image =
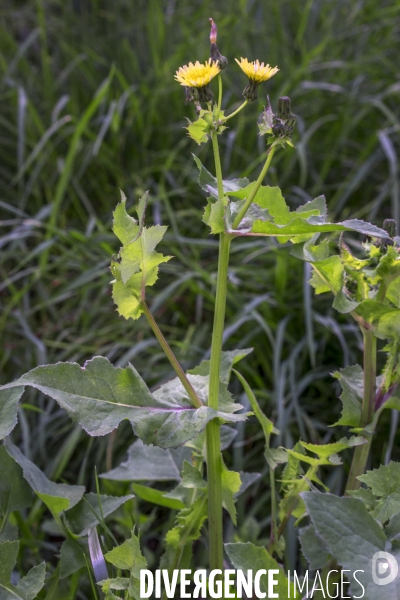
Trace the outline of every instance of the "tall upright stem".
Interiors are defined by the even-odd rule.
[[[223,569],[223,533],[222,510],[222,459],[220,447],[220,425],[218,419],[214,419],[207,424],[206,433],[207,461],[208,495],[209,547],[209,569]],[[229,256],[231,237],[224,233],[220,233],[216,296],[211,347],[209,391],[208,405],[216,411],[219,406],[220,364],[226,305]],[[213,134],[212,139],[218,188],[219,200],[223,199],[223,191],[222,174],[218,144],[217,135]]]
[[[374,412],[374,404],[376,389],[376,356],[377,352],[376,343],[376,339],[371,328],[362,328],[364,343],[364,387],[362,407],[360,422],[360,427],[365,428],[372,420]],[[357,477],[364,473],[368,459],[372,438],[372,434],[364,432],[363,436],[367,439],[367,443],[356,447],[354,452],[348,480],[346,487],[345,493],[359,488],[361,484]]]

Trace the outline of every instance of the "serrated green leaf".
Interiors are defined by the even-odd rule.
[[[8,541],[0,543],[0,586],[7,586],[10,582],[12,572],[16,563],[19,546],[19,541],[15,541],[9,542]]]
[[[360,302],[352,300],[346,296],[343,290],[339,290],[335,296],[333,303],[333,308],[342,314],[346,314],[354,310],[359,306]]]
[[[123,244],[130,242],[136,237],[139,231],[139,227],[137,221],[126,212],[126,197],[122,190],[120,190],[121,196],[121,200],[113,214],[113,231],[122,243]]]
[[[266,549],[248,542],[249,543],[231,543],[225,544],[225,549],[235,569],[241,569],[246,573],[249,569],[254,573],[260,570],[264,569],[268,572],[270,570],[277,570],[279,573],[273,577],[279,582],[272,590],[282,600],[295,597],[295,593],[293,588],[293,584],[289,582],[283,570],[273,557],[269,555]],[[269,596],[268,583],[268,579],[267,575],[262,575],[260,579],[260,591],[266,594],[267,599]]]
[[[146,286],[152,286],[158,280],[158,269],[160,264],[168,261],[173,257],[161,255],[154,250],[168,227],[158,225],[148,228],[144,227],[144,218],[148,197],[146,193],[139,202],[137,210],[139,218],[139,224],[126,213],[125,199],[118,205],[114,215],[114,231],[124,245],[119,254],[120,261],[113,261],[111,269],[115,279],[112,283],[113,287],[113,297],[119,313],[126,318],[138,318],[142,312],[141,304],[144,297]]]
[[[400,464],[391,460],[388,465],[384,466],[382,465],[378,468],[359,476],[358,479],[369,487],[375,495],[379,497],[384,496],[388,496],[393,493],[399,491],[400,487]]]
[[[176,526],[169,530],[166,536],[166,549],[161,561],[160,567],[166,569],[176,568],[177,561],[181,559],[179,565],[180,569],[189,567],[191,561],[193,541],[197,540],[200,536],[203,524],[207,517],[207,496],[203,494],[198,498],[188,507],[179,512],[176,519]]]
[[[60,580],[68,577],[82,568],[86,566],[84,550],[77,541],[70,538],[67,538],[61,546],[60,559]]]
[[[106,473],[102,473],[99,477],[106,479],[121,481],[167,481],[171,480],[180,481],[180,470],[184,458],[190,459],[190,451],[186,448],[175,450],[171,449],[165,450],[156,446],[147,446],[140,440],[136,440],[128,449],[128,458],[117,467]]]
[[[9,439],[5,439],[5,447],[8,454],[19,464],[23,471],[23,476],[33,490],[42,500],[53,514],[58,514],[76,505],[81,499],[85,490],[85,486],[78,486],[63,484],[58,484],[50,481],[38,467],[23,455],[19,448],[13,445]]]
[[[82,500],[68,512],[67,517],[71,530],[76,534],[80,536],[86,535],[90,529],[94,528],[102,521],[102,517],[106,518],[134,496],[130,495],[122,496],[118,497],[92,493],[88,493],[83,496]]]
[[[33,498],[32,490],[24,478],[22,469],[18,463],[8,454],[4,446],[0,446],[0,516],[9,514],[16,510],[20,510],[31,505]]]
[[[189,124],[187,128],[189,137],[190,137],[199,145],[208,142],[208,135],[210,132],[210,128],[208,123],[203,118],[199,117],[196,121],[192,122],[188,120]]]
[[[373,567],[372,561],[375,553],[385,551],[386,538],[382,530],[376,521],[368,512],[362,501],[354,498],[342,498],[329,494],[323,494],[312,492],[307,492],[302,494],[309,515],[318,535],[323,541],[331,554],[337,561],[339,565],[353,573],[358,569],[357,578],[365,588],[364,600],[393,600],[396,596],[396,586],[394,582],[383,586],[376,585],[372,579]],[[349,590],[359,596],[362,592],[362,588],[353,581]]]
[[[332,463],[331,457],[339,453],[348,448],[362,445],[367,442],[364,438],[355,436],[350,438],[343,438],[337,442],[329,444],[323,445],[307,443],[300,441],[300,444],[307,450],[312,453],[317,455],[317,459],[296,453],[298,459],[313,465],[320,465],[339,464],[336,460]],[[286,450],[291,454],[294,452],[290,450]]]
[[[162,386],[152,395],[145,383],[131,365],[124,369],[114,368],[106,358],[94,357],[81,368],[77,363],[60,363],[35,368],[15,382],[2,387],[9,388],[25,385],[34,387],[57,401],[60,406],[66,410],[74,422],[78,423],[92,436],[104,435],[114,430],[123,419],[129,419],[135,432],[145,443],[157,445],[166,448],[179,446],[198,435],[205,427],[209,421],[217,416],[232,422],[245,420],[247,416],[233,414],[241,406],[231,402],[233,398],[221,382],[221,409],[218,413],[205,405],[197,410],[193,408],[185,390],[178,379]],[[196,376],[188,376],[192,383],[203,399],[207,400],[208,392],[208,378]]]
[[[5,438],[16,426],[18,419],[17,413],[18,411],[18,404],[21,397],[24,392],[24,386],[18,386],[11,388],[0,388],[0,440]]]
[[[235,499],[240,489],[242,484],[240,474],[234,471],[229,471],[223,463],[222,476],[222,497],[224,506],[227,510],[235,526],[237,525],[236,514]]]
[[[208,204],[205,210],[203,218],[203,222],[210,227],[212,234],[216,234],[221,233],[225,231],[225,207],[223,202],[217,199],[215,202]]]
[[[358,365],[347,367],[333,374],[336,379],[338,379],[343,390],[340,399],[342,402],[342,414],[340,420],[333,426],[342,425],[353,427],[358,427],[360,422],[364,384],[363,379],[363,369]]]
[[[46,563],[42,562],[41,564],[30,569],[26,576],[23,577],[18,583],[16,587],[18,593],[22,600],[34,600],[39,592],[43,588],[45,581]]]
[[[400,309],[392,307],[379,301],[367,299],[363,301],[356,309],[357,314],[374,326],[374,332],[377,337],[385,339],[400,336]]]
[[[218,199],[218,189],[217,180],[202,164],[199,158],[193,154],[193,157],[200,172],[199,177],[199,184],[202,189],[211,195],[214,199]],[[250,181],[246,178],[240,178],[242,179],[223,180],[223,189],[225,194],[235,191],[248,185]]]
[[[140,578],[140,570],[147,568],[147,561],[143,556],[140,549],[139,539],[135,534],[134,529],[131,532],[131,538],[126,540],[121,544],[105,554],[105,559],[110,563],[119,569],[130,571],[132,576],[136,578]]]
[[[313,271],[312,277],[309,283],[315,290],[316,295],[326,292],[332,292],[335,294],[343,287],[344,269],[339,256],[335,255],[323,260],[312,263]]]
[[[207,485],[198,469],[186,460],[185,460],[183,464],[182,471],[182,481],[181,483],[183,487],[191,489],[196,489],[205,490],[207,487]]]
[[[319,569],[325,566],[328,560],[329,552],[323,541],[317,534],[313,525],[308,526],[300,529],[299,534],[299,539],[302,551],[309,564],[309,569],[314,570]]]
[[[353,231],[379,238],[387,238],[387,232],[373,225],[357,220],[350,220],[339,223],[332,223],[322,222],[321,217],[311,216],[306,219],[304,214],[303,217],[297,216],[292,219],[289,223],[281,225],[270,222],[257,221],[253,223],[251,231],[260,235],[273,236],[278,239],[283,238],[292,239],[294,236],[319,233],[327,232]]]
[[[281,191],[279,187],[264,186],[260,186],[254,198],[253,203],[257,204],[260,208],[268,210],[268,212],[275,224],[288,224],[292,219],[291,212],[284,199]],[[257,182],[252,182],[246,187],[236,191],[231,192],[229,195],[244,200],[249,196],[253,189],[257,186]],[[315,210],[312,214],[319,214],[319,211]]]
[[[290,254],[302,260],[310,262],[322,261],[329,258],[329,239],[327,238],[322,241],[318,244],[316,243],[319,237],[319,234],[314,234],[312,238],[308,240],[304,243],[297,244],[293,244],[291,249]]]
[[[386,296],[387,299],[398,308],[400,309],[400,277],[398,277],[392,282],[390,284],[387,289]]]

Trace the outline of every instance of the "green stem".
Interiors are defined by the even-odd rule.
[[[156,337],[182,384],[193,404],[197,408],[201,408],[203,405],[201,401],[198,397],[195,391],[178,361],[168,343],[164,337],[150,310],[145,302],[142,300],[142,309]]]
[[[232,227],[234,230],[237,229],[247,211],[255,197],[262,183],[267,172],[273,157],[275,150],[275,146],[271,146],[268,152],[266,161],[260,174],[255,184],[245,202],[245,203],[239,212],[234,221]]]
[[[224,122],[225,122],[230,119],[236,115],[248,104],[248,100],[245,100],[239,107],[239,108],[232,113],[226,117],[225,116]]]
[[[376,389],[376,358],[377,352],[376,343],[376,339],[371,328],[362,327],[364,343],[364,389],[360,422],[360,428],[364,428],[371,423],[374,412],[374,404]],[[363,433],[364,437],[367,439],[367,443],[356,447],[353,457],[345,492],[347,495],[349,491],[356,490],[360,487],[361,483],[356,477],[363,474],[365,470],[369,454],[372,438],[372,434]]]
[[[222,80],[221,73],[219,73],[218,76],[218,85],[219,89],[218,98],[218,107],[219,111],[221,109],[222,101]]]
[[[220,425],[218,419],[214,419],[207,424],[206,433],[207,461],[208,493],[209,548],[209,569],[223,569],[223,533],[222,510],[222,459],[220,447]],[[218,268],[213,328],[211,347],[209,393],[208,406],[218,411],[219,405],[220,367],[225,316],[228,274],[229,255],[231,236],[224,233],[220,234]],[[222,200],[224,194],[222,180],[222,175],[217,136],[214,132],[212,136],[219,199]]]

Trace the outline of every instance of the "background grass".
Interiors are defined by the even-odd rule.
[[[231,64],[224,74],[224,107],[237,108],[245,81],[233,58],[261,59],[281,69],[261,90],[260,98],[242,113],[220,141],[224,175],[257,177],[264,141],[258,138],[256,122],[268,92],[274,107],[280,95],[289,94],[298,120],[294,149],[279,151],[268,176],[269,184],[279,184],[292,208],[324,192],[332,218],[362,218],[380,225],[385,217],[400,219],[398,183],[399,109],[398,51],[400,34],[399,4],[384,0],[335,1],[241,0],[177,2],[173,0],[71,0],[3,0],[0,18],[0,331],[0,384],[10,381],[38,364],[63,360],[82,362],[96,354],[107,356],[116,366],[132,362],[151,387],[173,376],[145,321],[125,322],[114,310],[110,293],[108,264],[119,246],[110,229],[112,212],[123,188],[132,207],[144,190],[150,189],[151,203],[148,219],[170,225],[163,249],[176,258],[162,267],[162,274],[150,297],[153,312],[185,368],[197,364],[209,351],[216,267],[216,243],[200,220],[205,198],[196,183],[197,171],[190,154],[194,151],[211,170],[213,165],[210,146],[195,147],[182,128],[193,113],[172,75],[181,64],[208,58],[208,17],[212,16],[219,26],[218,45]],[[352,322],[331,310],[329,298],[315,297],[307,285],[308,269],[272,240],[235,241],[232,248],[225,348],[254,346],[242,368],[266,411],[282,432],[276,442],[290,447],[297,438],[324,442],[341,433],[329,428],[341,411],[329,372],[360,360],[361,339]],[[101,471],[122,459],[131,437],[129,427],[121,427],[116,437],[90,440],[46,399],[32,392],[20,412],[19,440],[23,451],[51,476],[94,488],[94,465]],[[260,540],[268,534],[269,491],[264,483],[254,486],[239,504],[240,539]],[[260,430],[252,420],[242,427],[227,461],[236,469],[265,471]],[[149,507],[140,505],[147,515],[143,523],[144,540],[155,561],[159,554],[159,540],[167,524]],[[372,463],[400,456],[389,436],[390,414],[383,417]],[[339,469],[326,473],[330,487],[339,494],[346,474]],[[288,564],[297,564],[294,530],[289,527]],[[58,547],[39,527],[32,535]]]

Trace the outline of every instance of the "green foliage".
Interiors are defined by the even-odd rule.
[[[144,221],[148,198],[147,193],[140,199],[137,210],[139,218],[138,222],[128,215],[126,211],[126,198],[121,191],[122,200],[115,211],[113,228],[114,232],[123,244],[119,254],[119,260],[112,262],[111,269],[115,279],[112,283],[114,301],[117,305],[119,314],[127,319],[131,318],[136,319],[142,314],[143,310],[141,305],[145,298],[145,287],[154,285],[158,278],[158,268],[160,264],[172,259],[155,252],[155,248],[161,240],[167,228],[162,226],[156,226],[148,228],[144,227]]]
[[[364,599],[373,600],[378,597],[388,600],[396,596],[396,584],[392,583],[382,586],[375,584],[372,578],[372,560],[375,553],[385,550],[386,536],[376,521],[369,513],[361,500],[353,498],[342,498],[329,494],[307,492],[302,495],[308,513],[315,528],[315,532],[341,567],[353,573],[358,569],[357,578],[365,588]],[[354,594],[358,595],[363,590],[351,579],[350,593],[354,588]]]
[[[279,597],[285,599],[292,596],[294,593],[292,585],[288,580],[284,572],[278,563],[268,553],[265,548],[259,547],[249,543],[229,543],[224,545],[227,553],[235,568],[242,569],[245,573],[250,568],[254,572],[261,569],[270,570],[277,570],[279,574],[275,577],[279,583],[272,589]],[[267,574],[260,577],[260,589],[262,593],[269,595]]]
[[[151,394],[145,383],[131,364],[124,369],[114,367],[104,357],[96,357],[86,363],[83,369],[78,364],[66,363],[38,367],[7,387],[15,387],[22,392],[25,385],[34,387],[57,401],[60,406],[66,410],[74,422],[78,423],[91,435],[105,435],[115,429],[123,419],[129,419],[135,432],[145,443],[158,445],[165,448],[178,446],[197,435],[206,425],[208,421],[218,415],[229,421],[242,421],[245,416],[233,414],[242,407],[233,403],[225,385],[221,381],[221,411],[217,413],[206,406],[194,410],[180,381],[176,379],[161,387],[155,394]],[[193,375],[190,380],[203,401],[207,403],[208,391],[208,377]],[[14,400],[14,412],[17,413],[18,396]],[[15,421],[15,417],[11,416],[11,420]]]
[[[0,596],[1,600],[11,600],[11,598],[17,600],[34,600],[44,585],[46,566],[44,562],[39,565],[32,568],[19,582],[16,586],[10,582],[13,569],[16,563],[19,544],[19,541],[6,542],[0,542]]]
[[[23,472],[23,476],[37,496],[45,503],[53,515],[57,515],[64,511],[74,507],[81,499],[85,490],[84,486],[76,486],[64,484],[57,484],[49,480],[41,470],[33,463],[24,456],[20,450],[7,439],[5,443],[5,448],[7,452],[16,462],[21,467]]]

